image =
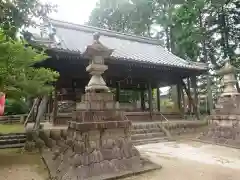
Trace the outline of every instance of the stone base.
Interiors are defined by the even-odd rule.
[[[210,124],[219,125],[217,126],[231,127],[235,127],[240,126],[240,115],[212,115],[211,118]]]
[[[213,126],[209,127],[208,131],[201,133],[201,134],[198,138],[198,139],[206,141],[217,144],[224,145],[229,145],[235,147],[239,147],[240,149],[240,128],[239,126],[237,127],[224,126],[212,125]]]
[[[88,128],[84,129],[82,125],[75,125],[73,121],[67,130],[44,132],[40,133],[40,137],[45,143],[48,148],[43,150],[43,157],[49,169],[52,178],[64,180],[71,179],[81,180],[100,179],[111,179],[115,177],[123,176],[134,173],[138,173],[158,168],[161,168],[154,164],[146,163],[141,159],[138,151],[132,144],[130,139],[129,126],[119,126],[117,122],[115,128],[111,125],[112,128],[104,128],[104,122],[100,125],[98,124],[94,129]]]
[[[219,96],[218,101],[215,108],[212,113],[214,114],[212,115],[239,115],[240,117],[240,94],[233,94],[229,95]]]

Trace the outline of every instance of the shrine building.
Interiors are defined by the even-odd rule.
[[[55,85],[55,92],[49,102],[48,111],[52,113],[51,119],[54,124],[65,124],[71,115],[68,114],[75,109],[75,103],[81,101],[81,95],[85,92],[85,87],[89,81],[90,77],[86,70],[87,65],[92,60],[85,56],[87,46],[93,44],[93,36],[96,32],[100,35],[99,40],[106,47],[113,50],[110,58],[105,59],[105,64],[109,67],[103,75],[106,84],[115,92],[115,99],[119,104],[120,108],[124,110],[128,119],[133,121],[154,120],[166,119],[164,113],[161,113],[160,103],[161,102],[159,88],[173,85],[177,85],[178,93],[178,100],[179,114],[183,116],[182,107],[183,91],[185,90],[195,109],[195,113],[197,113],[197,91],[195,90],[195,94],[191,95],[183,79],[192,78],[196,85],[196,77],[207,72],[208,69],[206,64],[189,61],[178,57],[165,49],[158,40],[149,38],[115,32],[99,28],[81,25],[50,19],[45,23],[41,32],[41,36],[32,35],[31,39],[27,39],[33,44],[38,45],[43,45],[47,48],[46,52],[49,56],[49,58],[35,65],[37,67],[43,67],[52,69],[59,72],[60,76]],[[120,94],[120,90],[132,90],[139,95],[139,100],[135,102],[121,102]],[[153,105],[153,89],[157,89],[156,106],[156,109]]]

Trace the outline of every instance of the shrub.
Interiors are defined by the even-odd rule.
[[[5,110],[4,114],[7,115],[22,114],[28,113],[28,109],[29,110],[27,105],[26,102],[25,102],[22,100],[9,99],[7,100],[8,102],[5,106]]]

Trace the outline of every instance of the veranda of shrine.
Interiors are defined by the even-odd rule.
[[[86,71],[86,67],[89,63],[90,59],[84,56],[85,47],[92,44],[92,37],[94,33],[100,33],[100,42],[105,46],[113,50],[112,56],[104,61],[108,66],[108,70],[102,75],[108,87],[115,90],[115,100],[119,102],[120,108],[124,110],[128,119],[134,121],[151,121],[166,120],[166,114],[161,112],[160,103],[161,101],[159,88],[173,85],[177,85],[178,96],[178,105],[179,113],[183,118],[184,112],[183,108],[185,101],[184,94],[186,94],[195,114],[198,119],[199,117],[197,106],[198,102],[198,98],[196,82],[196,77],[207,72],[207,66],[202,63],[197,63],[184,60],[172,54],[163,48],[157,40],[119,33],[97,28],[72,24],[65,22],[52,20],[45,25],[52,28],[50,33],[43,33],[42,38],[34,37],[32,41],[39,44],[43,44],[49,46],[46,51],[50,58],[36,65],[38,67],[50,68],[59,72],[60,76],[55,85],[55,90],[49,101],[47,111],[52,114],[52,120],[53,124],[65,124],[71,115],[68,115],[68,112],[63,113],[59,111],[59,105],[61,101],[66,101],[77,102],[81,101],[81,95],[85,92],[85,87],[89,81],[90,77]],[[120,90],[132,90],[139,95],[139,101],[130,103],[121,103]],[[192,78],[192,92],[183,80],[187,78]],[[156,102],[153,102],[153,89],[157,90]],[[145,104],[146,100],[149,103],[147,108]],[[154,108],[153,104],[156,104],[156,108]],[[73,107],[69,113],[74,109],[74,104]],[[147,91],[147,100],[145,95]]]

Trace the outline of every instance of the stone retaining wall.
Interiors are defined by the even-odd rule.
[[[240,127],[228,127],[211,125],[213,126],[209,127],[208,131],[206,131],[200,134],[200,135],[198,138],[198,139],[206,141],[213,143],[225,145],[231,145],[229,146],[239,147],[240,149]]]
[[[176,136],[182,135],[195,133],[199,131],[200,129],[201,131],[201,128],[207,127],[208,123],[207,121],[192,121],[194,122],[188,121],[190,122],[181,123],[183,122],[179,123],[173,123],[163,124],[164,127],[169,131],[171,135]]]

